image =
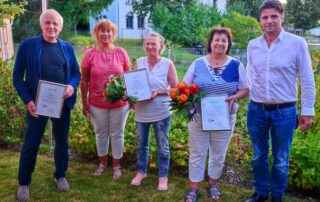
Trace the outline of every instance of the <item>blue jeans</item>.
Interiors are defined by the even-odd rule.
[[[254,185],[256,192],[263,196],[268,196],[271,185],[271,192],[273,197],[283,197],[285,189],[287,185],[289,164],[289,157],[290,149],[297,120],[297,110],[296,106],[287,107],[273,110],[266,110],[259,106],[251,102],[248,106],[248,111],[247,122],[250,138],[253,146],[254,152],[252,163],[254,178]],[[270,136],[271,138],[271,144],[273,159],[272,170],[270,175],[268,156],[269,152]]]
[[[148,162],[149,154],[149,140],[150,128],[152,124],[155,134],[158,154],[157,155],[158,165],[159,169],[158,173],[159,177],[167,177],[169,168],[170,157],[169,138],[169,130],[171,118],[171,114],[170,116],[162,120],[154,122],[146,122],[148,123],[140,122],[136,122],[138,138],[138,151],[137,156],[138,172],[143,173],[147,173]]]
[[[32,172],[34,171],[37,157],[38,150],[43,136],[48,119],[48,117],[42,116],[37,117],[39,118],[32,117],[28,111],[27,116],[27,128],[25,133],[24,142],[21,153],[20,158],[18,178],[20,186],[26,185],[30,185],[31,181]],[[68,166],[68,133],[70,122],[70,109],[64,105],[61,115],[60,119],[55,118],[51,118],[52,124],[52,130],[55,141],[54,157],[55,165],[56,171],[55,169],[54,177],[58,179],[65,176],[66,171]]]

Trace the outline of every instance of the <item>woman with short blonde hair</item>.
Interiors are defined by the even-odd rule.
[[[103,93],[106,81],[107,81],[110,75],[118,76],[131,69],[131,63],[127,53],[123,48],[114,45],[113,43],[116,33],[116,27],[111,21],[104,19],[98,21],[93,30],[92,35],[96,38],[97,42],[96,46],[85,51],[81,66],[82,73],[81,82],[81,89],[83,108],[83,112],[87,117],[89,114],[92,119],[96,136],[96,145],[100,163],[94,174],[94,175],[99,176],[105,171],[107,162],[107,157],[109,145],[109,140],[111,140],[113,163],[113,178],[115,179],[119,178],[121,174],[120,165],[120,160],[123,156],[124,138],[124,129],[129,110],[129,107],[127,102],[123,100],[113,103],[105,101]]]

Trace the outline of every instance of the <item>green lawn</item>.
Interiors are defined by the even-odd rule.
[[[96,166],[95,164],[86,164],[73,161],[70,161],[69,167],[67,175],[72,189],[66,193],[59,193],[56,191],[52,176],[54,171],[53,160],[45,156],[38,156],[36,169],[33,175],[33,181],[30,187],[30,201],[108,201],[112,202],[133,201],[143,201],[148,202],[153,201],[157,202],[170,201],[183,201],[183,197],[186,189],[187,179],[175,174],[170,175],[169,180],[169,190],[160,192],[156,190],[157,180],[157,176],[153,174],[149,174],[139,187],[130,185],[131,180],[136,173],[123,169],[123,177],[116,181],[113,181],[111,175],[112,169],[108,168],[107,172],[99,177],[91,176]],[[14,195],[16,191],[18,183],[16,179],[19,159],[19,153],[1,150],[0,153],[0,201],[14,201]],[[241,188],[228,185],[222,183],[221,190],[223,195],[220,201],[242,201],[252,193],[252,191]],[[210,201],[207,197],[205,190],[206,183],[201,183],[202,188],[199,202]],[[284,199],[288,202],[308,201],[292,197]]]

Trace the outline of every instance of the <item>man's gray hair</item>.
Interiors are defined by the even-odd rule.
[[[165,39],[160,33],[152,31],[153,32],[149,32],[145,37],[145,38],[149,37],[153,37],[158,38],[159,41],[161,46],[160,54],[162,54],[165,50],[166,47],[164,42],[165,40]]]
[[[40,23],[40,25],[42,25],[44,18],[45,15],[49,13],[53,13],[57,15],[59,19],[61,27],[63,27],[63,18],[60,14],[59,12],[58,12],[54,9],[48,9],[46,10],[41,14],[39,19]]]

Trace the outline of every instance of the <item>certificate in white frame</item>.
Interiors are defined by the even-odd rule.
[[[39,115],[51,117],[56,118],[60,118],[63,105],[64,101],[62,97],[64,93],[67,86],[63,84],[57,83],[41,80],[39,80],[35,105],[36,105],[36,114]]]
[[[124,77],[126,89],[128,96],[132,96],[137,98],[137,101],[141,101],[150,99],[152,95],[151,88],[148,75],[146,69],[145,68],[132,71],[126,72],[124,73]]]
[[[222,95],[211,95],[204,97],[201,98],[201,109],[202,123],[202,127],[203,131],[227,131],[231,130],[230,118],[230,114],[228,104],[229,103],[225,101],[227,97],[226,93]]]

